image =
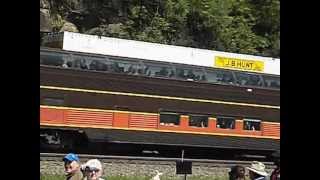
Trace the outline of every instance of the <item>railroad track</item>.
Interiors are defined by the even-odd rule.
[[[171,164],[176,162],[177,161],[181,160],[181,158],[170,158],[150,157],[128,156],[116,156],[100,155],[82,154],[78,154],[78,155],[81,160],[81,161],[85,161],[89,159],[98,159],[102,162],[107,163],[111,161],[128,161],[138,163],[148,164],[148,163],[152,164],[161,162],[161,164],[166,163]],[[252,161],[227,160],[223,160],[203,159],[193,159],[185,158],[184,161],[191,161],[193,164],[193,166],[209,166],[226,167],[230,167],[235,165],[250,166],[250,165]],[[65,154],[55,153],[40,153],[40,161],[61,161]],[[263,162],[266,166],[267,169],[271,169],[274,168],[274,164],[271,162]]]

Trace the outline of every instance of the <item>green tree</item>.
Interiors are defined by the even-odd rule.
[[[231,0],[231,7],[229,7],[229,12],[225,19],[226,19],[223,24],[223,28],[219,28],[219,37],[222,42],[226,48],[226,51],[238,53],[261,55],[261,51],[269,45],[268,40],[264,37],[257,34],[253,31],[253,27],[255,26],[256,22],[256,18],[254,14],[255,10],[248,1],[242,0]]]
[[[175,0],[117,0],[84,0],[86,9],[79,17],[83,17],[82,23],[77,23],[81,32],[92,34],[160,43],[178,45],[231,52],[278,57],[280,56],[280,26],[279,22],[280,16],[280,0]],[[55,22],[57,27],[66,19],[73,7],[72,0],[50,0],[56,18]]]

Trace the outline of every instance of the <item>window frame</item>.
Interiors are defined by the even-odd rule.
[[[262,121],[258,119],[250,118],[244,118],[243,121],[243,127],[242,129],[246,131],[255,132],[261,132],[261,127]],[[248,129],[246,129],[246,123],[244,122],[250,122],[259,123],[259,128],[255,128],[254,126],[254,129],[251,129],[251,127]]]
[[[159,125],[161,126],[165,126],[176,127],[181,125],[181,114],[172,112],[160,112],[159,115]],[[167,122],[161,122],[162,118],[161,119],[161,115],[173,115],[177,116],[177,119],[178,123],[176,124],[177,123]]]
[[[235,117],[225,116],[217,116],[216,119],[216,128],[219,129],[231,130],[235,130],[236,128],[236,119]],[[218,127],[219,124],[218,123],[220,118],[228,119],[232,119],[233,125],[231,123],[232,128],[231,129],[229,124],[224,125],[226,126],[226,128]],[[227,127],[228,125],[229,127],[229,128]]]
[[[41,98],[41,103],[42,105],[53,106],[63,106],[67,103],[66,102],[64,97],[56,97],[49,96]],[[56,101],[53,103],[45,103],[49,101],[46,100],[49,100],[50,98],[50,102],[52,100]],[[59,102],[57,104],[57,101],[61,101]]]
[[[192,114],[188,115],[189,117],[189,119],[188,126],[194,128],[208,128],[209,126],[209,120],[210,116],[206,115],[198,114]],[[191,123],[192,116],[193,117],[206,117],[206,123],[205,121],[204,126],[197,126],[189,124]],[[201,121],[200,125],[202,123]]]

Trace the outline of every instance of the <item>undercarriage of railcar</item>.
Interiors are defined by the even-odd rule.
[[[233,160],[249,160],[272,161],[272,155],[277,149],[257,149],[248,146],[247,149],[240,146],[237,148],[229,145],[240,143],[235,140],[230,140],[229,144],[225,144],[225,146],[219,146],[219,142],[217,142],[217,146],[212,146],[188,144],[187,138],[185,144],[180,143],[174,144],[172,142],[162,143],[162,137],[154,137],[155,139],[159,138],[159,142],[151,141],[147,139],[140,141],[134,140],[130,141],[130,137],[125,141],[118,140],[111,136],[105,135],[102,131],[97,134],[93,134],[84,130],[77,129],[53,128],[43,127],[40,131],[40,151],[43,153],[48,153],[52,152],[57,153],[65,153],[72,152],[84,154],[116,155],[119,156],[136,156],[153,157],[176,158],[180,158],[183,151],[185,158],[196,159],[210,159]],[[172,136],[168,136],[174,140],[178,136],[176,135]],[[132,136],[129,133],[128,136]]]

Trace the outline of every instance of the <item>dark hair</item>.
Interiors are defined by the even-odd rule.
[[[229,180],[233,180],[241,176],[240,175],[238,172],[238,169],[243,168],[241,169],[246,169],[244,167],[239,165],[236,165],[232,167],[230,172],[229,173]]]
[[[278,167],[280,167],[280,159],[278,158],[274,160],[274,164]]]

